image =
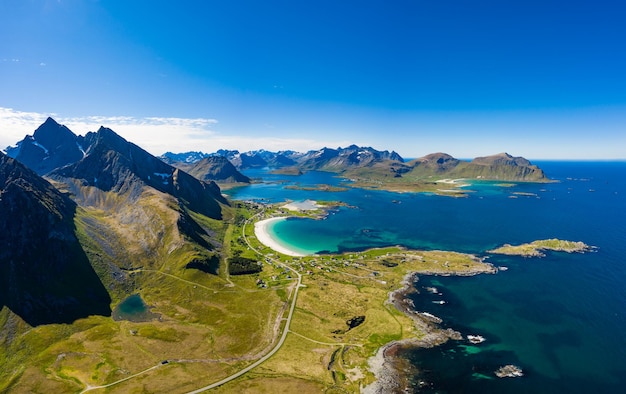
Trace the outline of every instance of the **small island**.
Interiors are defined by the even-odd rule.
[[[523,373],[522,369],[517,366],[509,364],[501,367],[493,373],[499,378],[509,378],[522,377]]]
[[[514,245],[506,244],[498,248],[487,251],[491,253],[509,255],[514,255],[526,257],[544,257],[545,255],[544,251],[548,250],[553,251],[560,251],[570,253],[576,252],[581,253],[587,252],[595,248],[580,241],[573,241],[561,240],[554,238],[556,239],[537,240],[532,242],[519,245]]]

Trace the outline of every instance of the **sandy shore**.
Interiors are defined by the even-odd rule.
[[[298,211],[298,212],[302,211],[317,210],[323,207],[317,204],[316,200],[306,200],[299,202],[293,202],[293,201],[283,205],[282,208],[284,208],[293,211]]]
[[[286,217],[274,217],[256,222],[254,231],[257,238],[261,243],[270,248],[280,253],[287,255],[297,257],[305,256],[306,255],[289,249],[281,245],[274,240],[270,235],[268,230],[269,226],[278,221],[286,220]]]

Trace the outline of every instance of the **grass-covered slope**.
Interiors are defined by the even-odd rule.
[[[65,324],[45,324],[34,326],[7,307],[0,309],[0,392],[79,392],[89,385],[101,385],[114,382],[161,363],[165,359],[186,360],[173,364],[168,373],[132,382],[132,386],[120,386],[120,392],[128,392],[129,388],[143,387],[147,392],[181,392],[201,386],[208,377],[220,378],[259,356],[275,338],[275,322],[283,304],[277,291],[271,290],[258,294],[254,281],[248,276],[229,278],[226,268],[223,243],[234,215],[234,209],[217,199],[212,200],[219,207],[219,219],[204,214],[217,212],[210,205],[195,209],[209,193],[196,199],[190,195],[201,182],[181,172],[173,171],[172,180],[177,187],[188,189],[170,193],[156,188],[145,182],[134,163],[115,149],[109,149],[106,160],[91,162],[96,168],[75,167],[98,174],[100,179],[89,181],[86,176],[71,177],[74,173],[55,173],[53,180],[58,188],[72,196],[75,203],[56,191],[54,197],[60,196],[73,207],[61,220],[72,228],[67,233],[81,249],[88,267],[107,297],[105,305],[108,313],[125,297],[137,292],[160,318],[154,321],[139,323],[117,321],[88,312]],[[75,273],[61,273],[85,286],[91,283],[77,269]],[[51,284],[63,283],[56,276],[44,271]],[[32,219],[41,221],[41,214],[34,213]],[[59,254],[67,259],[68,253]]]
[[[515,255],[527,257],[543,257],[545,250],[572,253],[576,252],[583,253],[594,249],[594,248],[580,241],[572,241],[562,240],[554,238],[554,239],[537,240],[532,242],[518,245],[514,245],[506,244],[488,252],[492,253],[510,255]]]
[[[211,223],[217,223],[217,227],[222,227],[224,215],[230,215],[231,210],[216,184],[203,182],[180,170],[166,164],[135,145],[128,142],[108,129],[101,128],[98,133],[88,136],[93,140],[85,157],[76,164],[59,169],[50,174],[60,187],[67,191],[79,205],[76,223],[79,237],[90,257],[92,264],[115,298],[122,297],[142,286],[134,274],[136,269],[167,270],[175,271],[186,268],[188,264],[198,267],[219,261],[219,232],[211,228]]]
[[[447,174],[451,177],[458,178],[495,180],[514,181],[537,182],[545,182],[549,180],[541,169],[527,160],[521,157],[514,157],[506,153],[501,153],[496,155],[476,158],[470,162],[462,162]]]

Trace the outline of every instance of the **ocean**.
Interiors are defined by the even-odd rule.
[[[470,185],[467,198],[453,198],[426,194],[398,193],[352,189],[342,192],[290,190],[284,186],[341,185],[341,180],[329,173],[311,172],[301,176],[273,175],[264,170],[249,170],[244,173],[265,182],[229,191],[233,199],[257,199],[269,202],[316,200],[343,201],[350,206],[334,210],[325,220],[295,219],[278,222],[272,228],[275,237],[288,247],[307,253],[339,252],[391,245],[403,245],[410,248],[451,250],[487,256],[487,262],[509,268],[496,274],[471,277],[447,277],[421,276],[415,285],[419,293],[412,295],[416,309],[443,318],[442,326],[452,328],[464,334],[480,334],[487,340],[477,346],[458,340],[433,349],[408,349],[401,354],[416,368],[411,377],[417,391],[431,393],[556,393],[610,393],[626,391],[626,207],[626,162],[548,162],[536,162],[555,183],[543,184],[521,183],[504,188],[492,182],[477,182]],[[584,242],[598,248],[593,252],[584,254],[548,253],[544,258],[528,258],[491,255],[486,251],[505,243],[516,244],[547,238],[556,238]],[[492,371],[505,364],[519,365],[525,373],[521,378],[496,378]],[[423,288],[435,286],[442,295],[429,293]]]

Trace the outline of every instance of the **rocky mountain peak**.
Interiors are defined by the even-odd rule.
[[[84,139],[90,144],[86,156],[78,162],[51,172],[50,176],[58,179],[71,178],[80,180],[83,185],[92,186],[104,191],[111,191],[121,194],[138,194],[143,187],[147,185],[159,191],[169,194],[194,207],[193,209],[210,217],[215,218],[221,218],[221,209],[218,202],[226,203],[218,186],[212,182],[206,183],[196,179],[157,158],[133,143],[129,142],[109,128],[102,127],[95,133],[88,133]]]
[[[531,165],[530,161],[522,157],[515,157],[505,152],[493,155],[484,157],[477,157],[471,162],[475,164],[488,165],[501,165],[518,166],[522,166],[526,167]]]
[[[59,124],[53,119],[49,117],[44,123],[37,128],[32,136],[28,135],[13,148],[7,148],[7,154],[11,157],[16,159],[40,175],[44,175],[56,168],[79,161],[83,156],[83,152],[78,137],[70,130],[65,126]]]
[[[429,154],[413,161],[414,164],[422,169],[422,170],[427,169],[434,171],[436,173],[440,173],[451,170],[457,166],[461,161],[457,159],[448,154],[440,152]]]

